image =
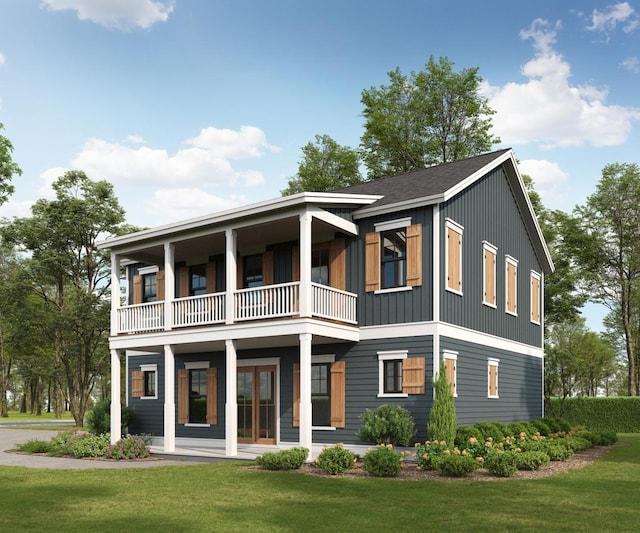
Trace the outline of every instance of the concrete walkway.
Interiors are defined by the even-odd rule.
[[[122,468],[144,468],[164,466],[182,466],[195,464],[199,461],[191,458],[173,458],[169,459],[161,458],[157,460],[141,461],[110,461],[91,459],[60,458],[36,455],[12,453],[6,451],[15,448],[16,444],[24,443],[33,440],[49,440],[56,435],[59,431],[49,430],[25,429],[10,429],[0,426],[0,466],[19,466],[33,468],[64,469],[99,469]]]

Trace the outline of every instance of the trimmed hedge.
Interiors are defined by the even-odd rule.
[[[633,433],[640,432],[640,397],[574,397],[565,399],[561,417],[572,425],[582,425],[593,431],[612,431],[624,433]],[[560,404],[560,399],[552,398],[551,403],[551,411],[559,414]]]

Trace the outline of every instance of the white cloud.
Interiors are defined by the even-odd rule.
[[[138,135],[137,135],[131,134],[133,135],[129,135],[125,138],[125,142],[127,142],[131,144],[137,144],[135,145],[141,144],[145,144],[145,142],[144,138]]]
[[[582,86],[571,84],[570,79],[571,71],[569,63],[554,48],[559,23],[553,26],[546,20],[535,19],[528,30],[523,30],[520,35],[522,39],[531,39],[536,52],[534,57],[522,67],[521,72],[529,80],[523,83],[510,82],[503,86],[495,86],[485,83],[482,88],[496,114],[492,118],[495,132],[507,145],[535,143],[547,148],[585,145],[600,146],[620,145],[626,141],[634,120],[640,120],[640,109],[606,104],[607,89],[586,85]]]
[[[588,30],[601,32],[608,37],[620,24],[625,33],[630,33],[638,27],[640,21],[637,13],[628,2],[622,2],[617,4],[607,6],[605,10],[601,11],[594,9],[591,16],[591,26],[586,27]]]
[[[95,138],[88,140],[71,163],[74,168],[83,169],[91,179],[104,179],[114,183],[120,183],[128,185],[174,185],[178,183],[185,185],[232,185],[253,186],[263,183],[264,179],[261,173],[253,170],[238,171],[232,165],[230,161],[260,157],[267,151],[278,151],[277,147],[269,145],[263,132],[256,127],[242,126],[239,131],[210,127],[203,129],[198,136],[188,139],[182,143],[190,146],[171,155],[166,150],[141,146],[136,148]]]
[[[627,57],[621,62],[621,66],[627,70],[635,74],[640,74],[640,62],[637,57],[633,56],[634,57]]]
[[[532,160],[519,160],[519,167],[521,174],[529,175],[534,180],[534,188],[540,195],[545,206],[557,206],[562,205],[565,198],[564,184],[569,178],[568,174],[562,170],[556,162],[545,160]]]
[[[110,28],[125,30],[135,27],[148,28],[157,22],[166,22],[174,7],[174,0],[43,0],[43,4],[53,11],[68,10],[75,10],[79,20],[89,20],[97,24]]]
[[[1,51],[0,53],[0,67],[2,67],[5,63],[5,57]]]
[[[11,200],[0,207],[0,219],[3,218],[11,219],[14,217],[21,218],[32,217],[31,208],[35,201],[30,200],[24,201]]]
[[[48,199],[55,199],[56,194],[52,187],[53,182],[55,181],[68,171],[71,169],[63,167],[53,167],[40,174],[42,182],[38,190],[39,196]]]
[[[162,213],[163,223],[192,218],[203,215],[236,207],[240,204],[233,199],[224,199],[213,195],[203,190],[196,188],[177,188],[173,189],[160,189],[155,191],[152,197],[145,205],[147,212],[152,214]]]

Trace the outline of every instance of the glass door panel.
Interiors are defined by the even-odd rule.
[[[242,442],[254,442],[253,431],[253,421],[254,417],[253,410],[253,377],[254,373],[252,368],[242,369],[238,369],[237,388],[238,427],[238,440]]]
[[[276,444],[276,366],[266,367],[243,367],[238,369],[237,390],[238,418],[238,441],[249,443]]]

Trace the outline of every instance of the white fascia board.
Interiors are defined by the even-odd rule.
[[[157,227],[122,236],[111,237],[97,242],[98,249],[113,248],[143,241],[167,238],[172,235],[189,232],[208,226],[219,225],[235,221],[247,217],[253,218],[274,211],[278,211],[298,206],[321,204],[339,206],[351,206],[368,205],[380,199],[380,195],[365,195],[338,193],[303,192],[293,195],[269,200],[199,217]]]
[[[348,220],[333,214],[321,208],[314,207],[309,209],[312,217],[323,221],[330,225],[339,229],[346,233],[353,235],[358,235],[358,228],[356,224]]]
[[[443,201],[443,197],[443,194],[434,195],[417,198],[391,204],[386,204],[381,206],[365,207],[353,212],[353,219],[355,220],[374,216],[378,215],[389,214],[402,210],[422,207],[439,203]]]

